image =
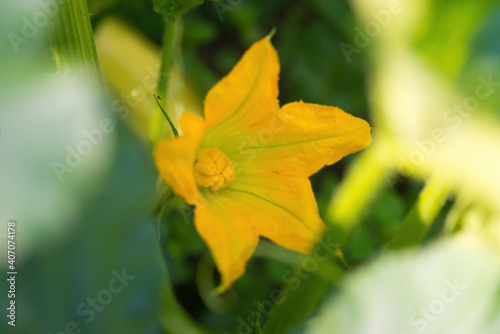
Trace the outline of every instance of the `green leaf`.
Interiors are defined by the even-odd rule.
[[[449,194],[449,186],[439,173],[430,178],[426,185],[420,194],[416,203],[415,203],[399,228],[396,234],[388,245],[388,249],[397,249],[418,244],[423,240],[431,225],[440,211]]]
[[[58,70],[64,73],[69,72],[76,72],[87,80],[92,87],[103,89],[104,85],[102,80],[90,19],[86,1],[82,0],[66,1],[61,4],[56,16],[52,22],[52,27],[50,37],[53,54]]]
[[[312,311],[317,304],[322,295],[324,295],[328,288],[328,284],[325,280],[318,276],[313,275],[307,279],[307,283],[300,284],[301,280],[300,276],[293,274],[288,279],[295,284],[286,285],[282,293],[284,303],[276,306],[271,317],[264,325],[263,334],[286,333],[291,329],[299,325]]]

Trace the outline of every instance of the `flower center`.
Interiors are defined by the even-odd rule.
[[[216,191],[229,185],[235,178],[235,168],[233,164],[226,154],[222,153],[218,148],[212,147],[205,147],[200,150],[197,156],[194,166],[194,176],[198,185],[202,187],[210,187],[211,191]]]

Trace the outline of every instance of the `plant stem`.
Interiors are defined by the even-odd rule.
[[[155,98],[159,96],[157,100],[158,108],[155,108],[150,125],[150,139],[153,144],[160,139],[163,120],[161,110],[169,123],[175,136],[179,135],[178,134],[173,124],[165,111],[167,103],[169,82],[172,65],[175,31],[175,20],[169,18],[166,23],[162,48],[163,50]],[[168,278],[164,284],[162,301],[158,315],[159,321],[166,333],[170,333],[174,334],[179,333],[208,334],[212,332],[199,326],[184,310],[183,306],[179,304],[175,295],[171,282]],[[167,197],[160,211],[158,218],[158,237],[160,237],[160,223],[164,212],[174,195],[173,190]]]
[[[159,111],[162,109],[167,110],[167,103],[170,77],[172,68],[172,63],[174,47],[176,21],[172,19],[167,19],[164,33],[162,49],[162,56],[156,92],[156,96],[160,96],[158,108],[155,108],[150,123],[150,141],[154,144],[162,137],[163,121],[162,115]]]
[[[161,294],[162,302],[158,314],[159,321],[166,333],[176,334],[180,333],[201,334],[217,334],[198,325],[184,310],[183,306],[178,301],[174,292],[169,278],[167,278],[162,288]]]
[[[89,85],[96,88],[103,89],[104,87],[98,61],[96,49],[87,4],[85,0],[72,0],[59,3],[59,9],[55,18],[50,34],[50,38],[53,54],[58,70],[64,73],[71,72],[75,72],[82,76],[87,80]]]
[[[317,268],[314,272],[304,269],[305,261],[298,263],[294,267],[294,271],[288,277],[279,298],[280,302],[276,304],[274,311],[264,325],[262,332],[263,334],[288,333],[290,329],[298,325],[306,319],[315,307],[320,299],[332,285],[337,284],[343,278],[345,271],[339,266],[332,262],[334,254],[331,248],[332,233],[329,229],[323,237],[321,242],[315,246],[321,248],[328,244],[329,253],[332,257],[326,258],[319,257],[316,251],[310,257],[312,262],[317,263]],[[327,248],[320,250],[324,252]]]
[[[175,20],[168,19],[166,22],[162,46],[163,50],[161,62],[161,66],[158,81],[156,94],[163,98],[159,101],[165,109],[166,98],[168,90],[169,82],[170,75],[172,67],[172,62],[174,45],[175,29]]]
[[[334,232],[335,241],[342,246],[346,243],[351,233],[360,221],[363,214],[378,193],[386,186],[388,186],[387,174],[392,167],[389,163],[391,150],[388,146],[390,141],[378,138],[367,150],[362,153],[348,172],[347,176],[337,189],[335,194],[327,207],[326,222]]]
[[[261,240],[254,253],[252,256],[256,258],[264,258],[294,265],[306,260],[311,255],[303,255],[283,248],[269,241]],[[343,270],[338,264],[328,261],[324,261],[318,267],[314,274],[322,278],[326,282],[334,284],[338,281],[336,275],[339,270]]]

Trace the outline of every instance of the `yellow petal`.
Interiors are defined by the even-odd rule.
[[[324,225],[319,215],[309,180],[304,177],[271,174],[265,175],[239,175],[231,185],[208,197],[206,204],[197,206],[195,213],[195,224],[198,232],[210,249],[222,278],[222,290],[229,288],[233,282],[244,274],[246,263],[251,256],[258,242],[258,235],[266,237],[280,245],[289,249],[304,253],[308,253],[324,230]]]
[[[208,136],[224,137],[225,132],[234,133],[236,128],[243,128],[259,122],[262,118],[268,118],[270,114],[279,112],[278,91],[279,61],[276,51],[267,38],[264,38],[252,45],[228,75],[221,80],[208,92],[204,104],[204,110],[207,126],[210,130]],[[210,146],[210,139],[209,138],[206,146]]]
[[[159,141],[155,147],[153,153],[155,162],[160,174],[165,182],[170,185],[175,193],[183,197],[187,203],[194,205],[203,200],[197,188],[193,173],[193,167],[196,157],[197,149],[205,131],[205,125],[203,120],[199,117],[187,112],[180,118],[180,126],[183,132],[183,136],[173,139],[167,139]]]
[[[290,176],[270,172],[262,175],[250,174],[241,174],[236,176],[235,181],[224,190],[223,194],[232,200],[242,216],[244,216],[260,235],[265,237],[286,248],[304,253],[311,251],[318,238],[324,231],[325,226],[320,217],[314,195],[309,180],[305,177]]]
[[[280,111],[280,115],[270,120],[269,126],[263,127],[261,133],[255,133],[251,130],[239,135],[240,141],[236,149],[227,153],[230,159],[237,162],[241,173],[254,173],[260,170],[270,170],[282,174],[306,176],[310,176],[326,165],[331,165],[345,156],[365,148],[371,143],[370,127],[366,121],[348,114],[338,108],[297,102],[285,105]]]
[[[230,200],[222,196],[208,202],[204,205],[198,205],[195,210],[195,225],[198,232],[209,248],[222,278],[221,286],[222,290],[226,290],[231,286],[233,282],[244,274],[247,261],[251,256],[259,240],[258,235],[237,206]]]

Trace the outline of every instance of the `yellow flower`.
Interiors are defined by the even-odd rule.
[[[261,235],[286,248],[304,253],[309,252],[324,229],[308,177],[327,165],[333,164],[345,156],[367,147],[371,143],[370,127],[364,120],[354,117],[337,108],[299,102],[287,104],[280,108],[278,100],[279,59],[268,38],[264,38],[253,45],[225,78],[216,84],[207,94],[204,105],[205,120],[187,112],[180,118],[181,137],[159,141],[154,150],[155,162],[162,177],[188,204],[196,206],[194,221],[197,231],[209,247],[222,278],[220,290],[225,290],[244,273],[246,263],[251,256]]]

